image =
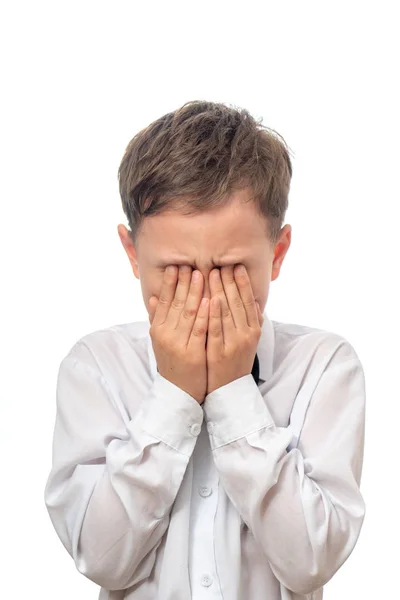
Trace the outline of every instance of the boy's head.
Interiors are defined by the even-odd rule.
[[[184,104],[181,108],[158,119],[137,134],[128,145],[118,171],[121,200],[131,230],[122,225],[118,225],[118,233],[129,259],[135,276],[140,279],[143,298],[148,312],[151,295],[159,297],[165,269],[168,264],[186,264],[201,271],[205,279],[203,296],[210,297],[209,276],[212,269],[227,265],[244,264],[249,275],[255,297],[263,312],[267,301],[270,281],[277,278],[291,240],[291,225],[282,226],[287,208],[292,168],[288,147],[281,136],[254,119],[246,110],[206,101],[195,101]]]

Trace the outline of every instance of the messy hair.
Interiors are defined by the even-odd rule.
[[[226,205],[232,192],[248,187],[261,217],[265,216],[266,234],[273,246],[277,243],[288,206],[288,197],[292,172],[290,150],[282,136],[255,119],[247,110],[219,103],[204,101],[189,101],[173,112],[165,114],[137,133],[128,144],[118,171],[119,188],[123,209],[129,223],[131,240],[136,244],[143,221],[147,217],[168,211],[177,211],[185,215],[192,215]]]

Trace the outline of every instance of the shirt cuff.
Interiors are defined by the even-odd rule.
[[[252,375],[249,374],[217,389],[207,395],[203,405],[208,430],[210,437],[210,443],[213,450],[221,446],[232,442],[261,429],[273,426],[274,422],[271,414]]]
[[[157,373],[149,396],[142,404],[139,416],[140,425],[147,433],[183,454],[190,457],[193,452],[198,435],[201,431],[204,415],[202,407],[194,398],[158,373]]]

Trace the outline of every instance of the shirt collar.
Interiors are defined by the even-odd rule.
[[[273,323],[268,317],[267,313],[263,311],[264,321],[261,334],[257,348],[257,353],[259,361],[259,371],[260,383],[268,380],[271,376],[273,372],[273,364],[275,340],[275,336]],[[154,380],[157,374],[157,367],[156,360],[152,344],[151,338],[148,331],[147,336],[147,343],[152,379]],[[149,328],[150,330],[150,323],[148,323]]]

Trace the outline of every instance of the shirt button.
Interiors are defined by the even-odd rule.
[[[211,495],[212,491],[212,489],[208,487],[204,486],[200,487],[199,487],[198,491],[201,497],[207,497]]]
[[[196,423],[192,425],[190,429],[190,433],[195,437],[197,437],[199,434],[201,430],[201,426],[197,423]]]
[[[212,578],[208,575],[203,575],[201,580],[201,584],[205,587],[209,587],[213,582]]]
[[[213,425],[210,421],[208,424],[207,422],[207,429],[209,433],[212,433],[213,431]]]
[[[155,518],[160,520],[164,518],[165,517],[165,513],[163,509],[159,509],[154,512],[154,514]]]

